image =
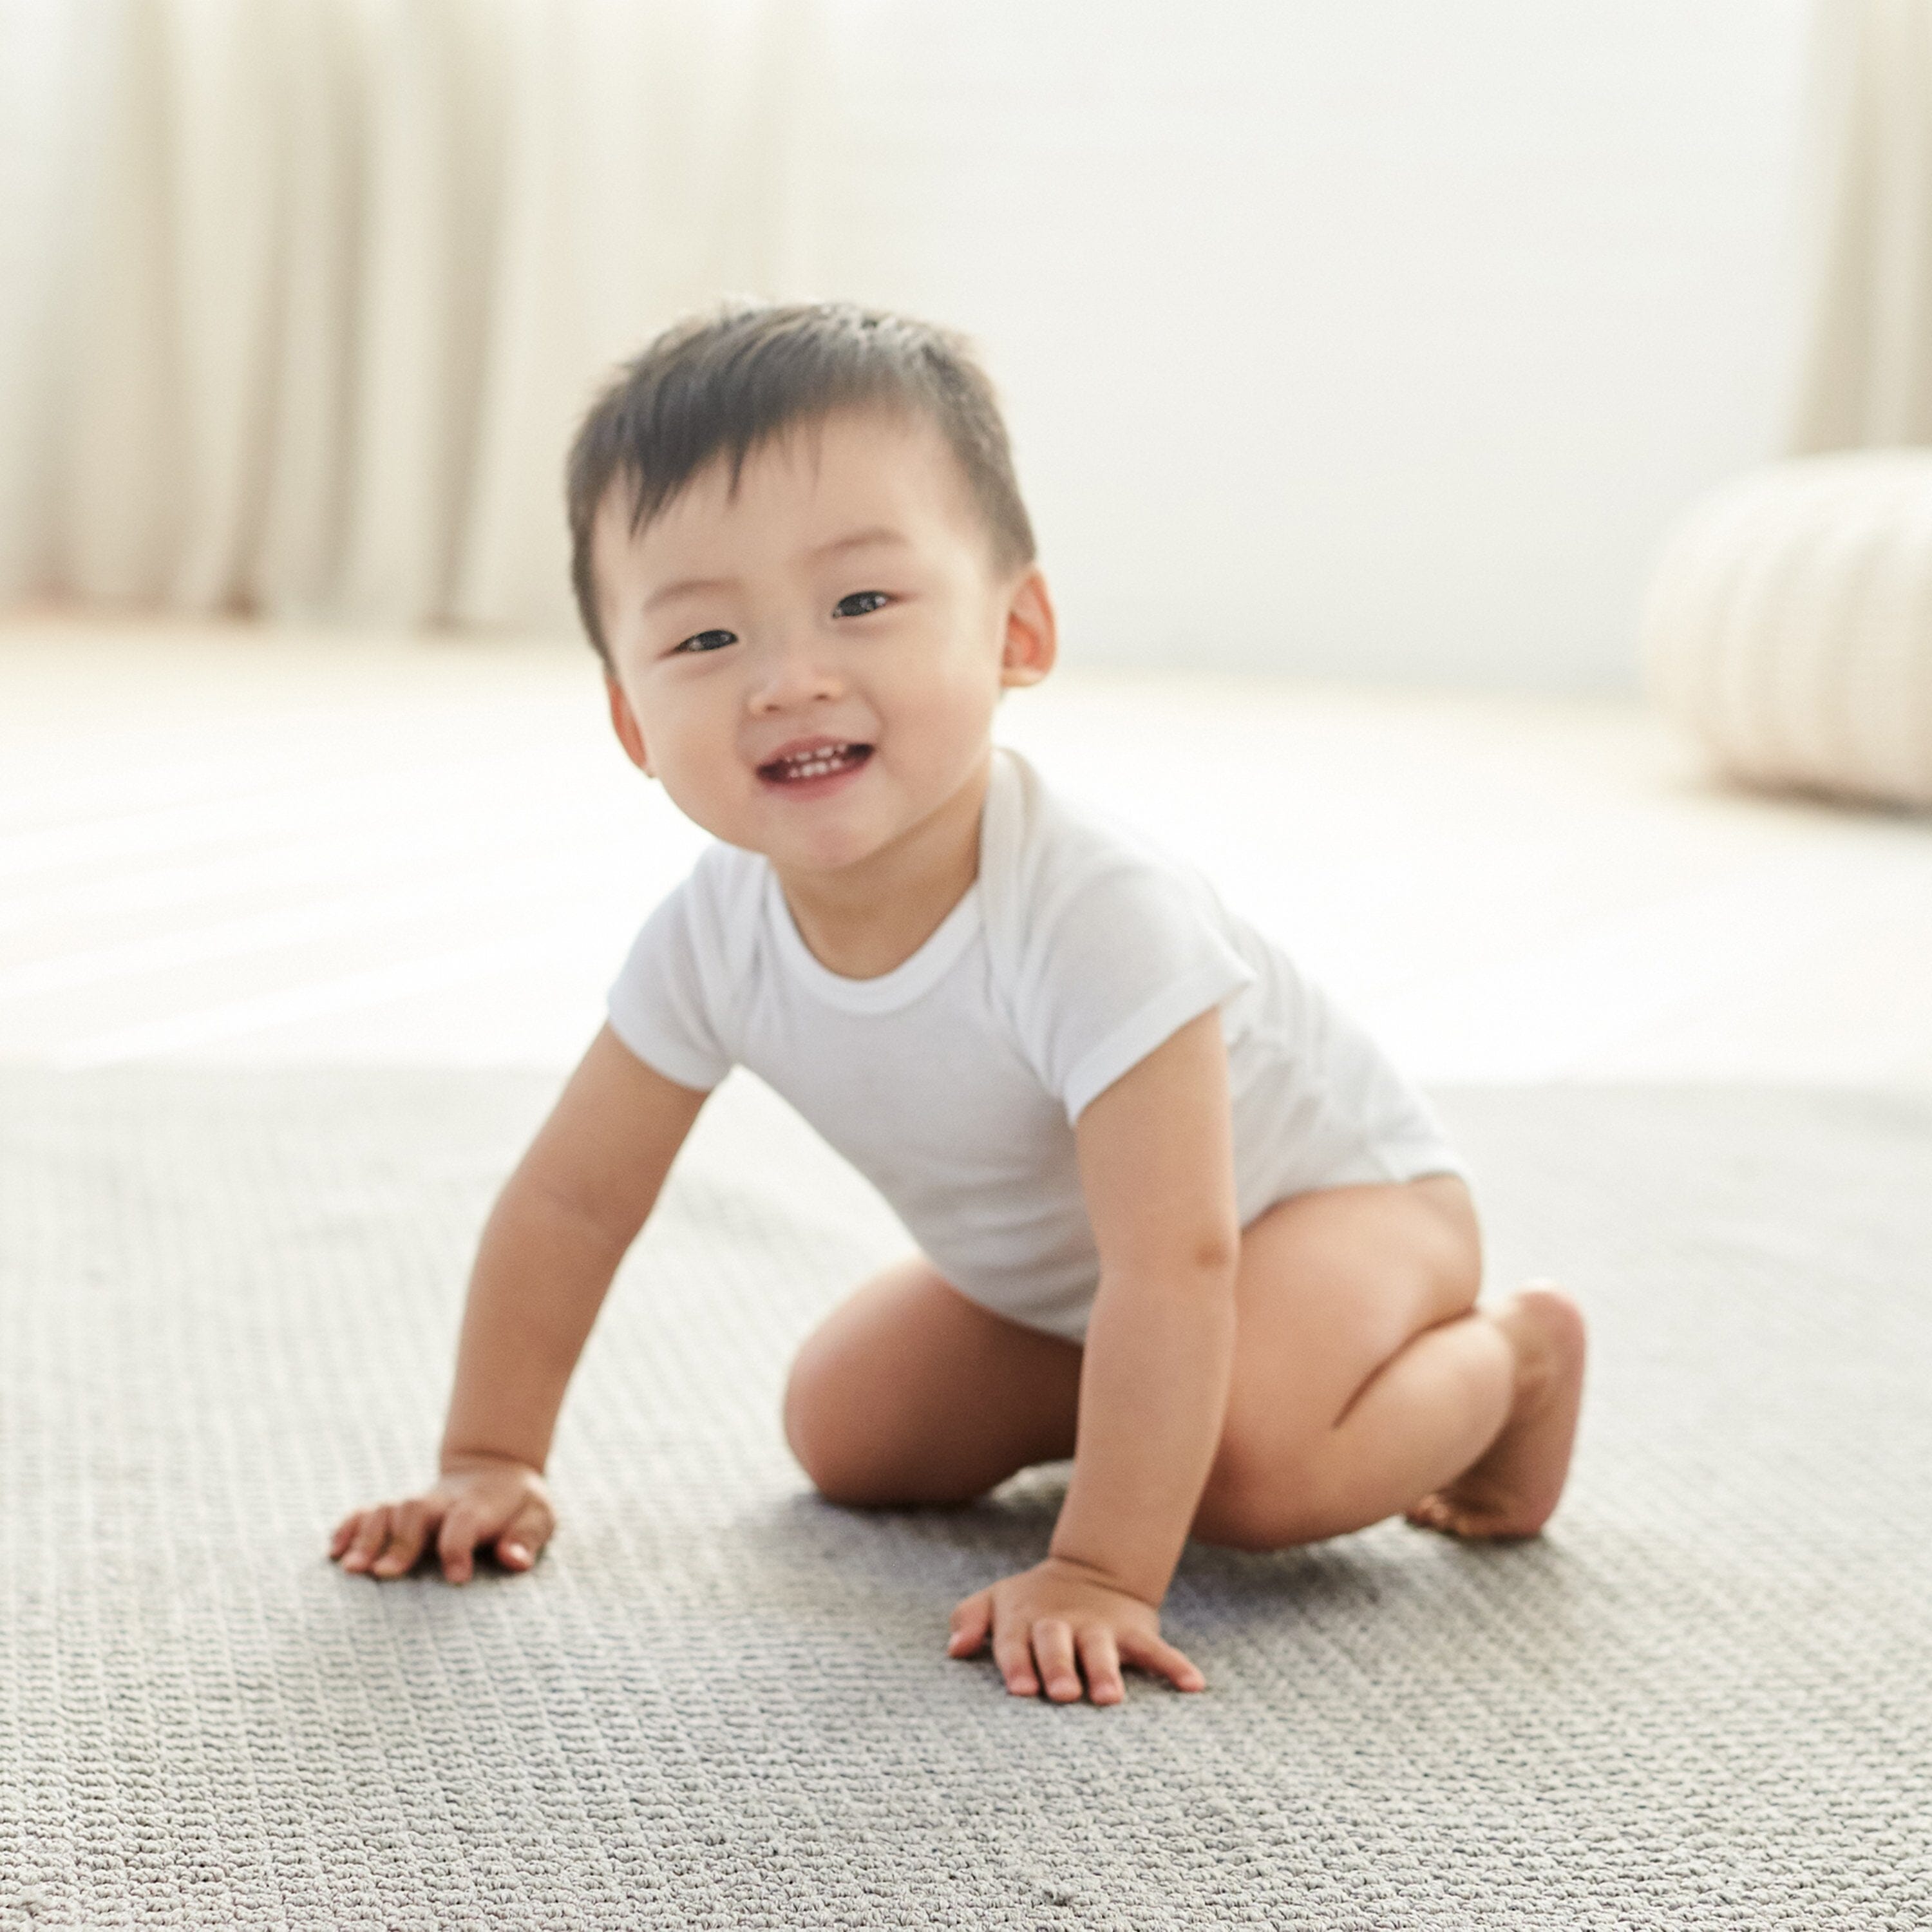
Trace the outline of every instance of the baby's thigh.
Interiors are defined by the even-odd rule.
[[[1383,1364],[1424,1330],[1466,1313],[1475,1303],[1482,1274],[1478,1227],[1467,1186],[1457,1176],[1442,1174],[1396,1184],[1351,1186],[1310,1192],[1276,1204],[1244,1230],[1237,1284],[1237,1342],[1226,1434],[1238,1442],[1266,1438],[1270,1455],[1314,1443],[1341,1419],[1356,1395]]]
[[[790,1372],[783,1408],[786,1439],[814,1485],[832,1502],[876,1505],[958,1502],[981,1495],[1023,1467],[1072,1454],[1082,1351],[1075,1345],[1005,1319],[958,1293],[921,1254],[886,1268],[836,1306],[803,1343]]]

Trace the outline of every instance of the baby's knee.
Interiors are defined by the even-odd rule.
[[[792,1453],[817,1492],[827,1502],[852,1507],[878,1506],[893,1501],[880,1480],[882,1472],[876,1460],[866,1454],[862,1445],[842,1438],[836,1431],[808,1423],[801,1426],[788,1418],[784,1433]]]
[[[828,1502],[851,1507],[889,1507],[966,1498],[926,1494],[910,1475],[905,1429],[893,1410],[889,1392],[863,1384],[834,1351],[817,1352],[808,1342],[788,1376],[782,1412],[784,1436],[792,1454],[818,1492]]]
[[[869,1454],[856,1420],[864,1409],[836,1369],[807,1345],[792,1365],[782,1407],[784,1436],[792,1454],[815,1488],[829,1501],[852,1504],[872,1502],[875,1459]]]
[[[1211,1466],[1189,1533],[1198,1540],[1219,1546],[1251,1551],[1274,1550],[1321,1540],[1336,1532],[1329,1472],[1312,1448],[1303,1454],[1242,1428],[1238,1419],[1231,1417]]]

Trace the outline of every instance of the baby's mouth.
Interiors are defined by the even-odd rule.
[[[772,760],[757,768],[760,777],[769,782],[783,784],[801,782],[829,776],[855,766],[868,758],[874,747],[868,744],[852,743],[818,748],[811,752]]]

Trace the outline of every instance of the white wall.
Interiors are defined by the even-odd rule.
[[[976,334],[1004,389],[1072,662],[1190,664],[1363,679],[1577,689],[1631,686],[1634,612],[1658,538],[1703,486],[1776,450],[1786,415],[1796,275],[1790,237],[1807,0],[1112,0],[1103,8],[1026,0],[825,0],[829,124],[808,256],[814,290],[926,312]]]

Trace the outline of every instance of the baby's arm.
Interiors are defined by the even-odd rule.
[[[335,1528],[329,1552],[346,1569],[392,1577],[412,1568],[433,1536],[447,1579],[460,1583],[472,1573],[474,1550],[492,1544],[507,1568],[527,1568],[555,1526],[543,1474],[564,1392],[617,1266],[650,1213],[665,1176],[707,1096],[671,1082],[630,1053],[607,1025],[600,1030],[495,1204],[484,1229],[470,1286],[440,1460],[441,1480],[415,1496],[354,1511]]]
[[[1218,1009],[1190,1022],[1084,1110],[1075,1128],[1082,1184],[1102,1269],[1088,1327],[1079,1399],[1075,1472],[1050,1546],[1052,1556],[1086,1564],[1152,1604],[1164,1595],[1207,1479],[1224,1419],[1234,1348],[1234,1279],[1241,1240],[1233,1175],[1232,1112]]]
[[[1102,1268],[1085,1342],[1078,1399],[1074,1472],[1045,1563],[969,1598],[954,1612],[953,1654],[970,1654],[988,1634],[1010,1689],[1031,1695],[1042,1678],[1050,1697],[1079,1696],[1076,1657],[1099,1702],[1118,1700],[1118,1657],[1160,1669],[1185,1688],[1201,1688],[1200,1672],[1157,1636],[1157,1613],[1209,1474],[1224,1418],[1234,1358],[1236,1273],[1241,1242],[1233,1173],[1232,1114],[1220,1012],[1212,1009],[1186,1024],[1083,1109],[1075,1130],[1083,1188]]]

